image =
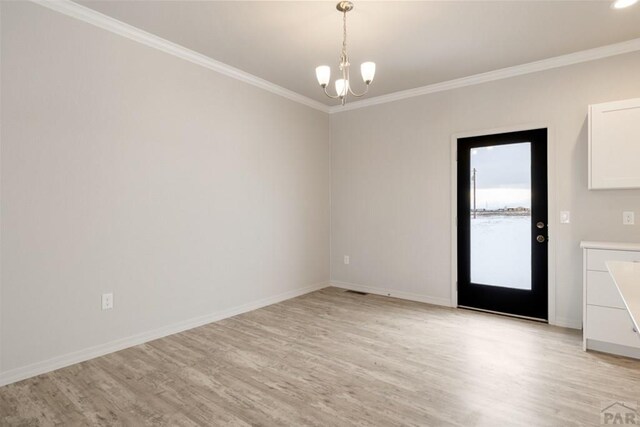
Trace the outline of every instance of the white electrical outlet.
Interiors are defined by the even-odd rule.
[[[570,222],[570,211],[561,211],[560,214],[560,223],[565,224],[569,224]]]
[[[102,295],[102,310],[108,310],[113,308],[113,293],[107,293]]]
[[[625,211],[624,213],[623,211],[623,225],[634,225],[634,212],[629,211]]]
[[[344,258],[344,264],[347,265],[350,263],[350,259],[348,255],[345,255]]]

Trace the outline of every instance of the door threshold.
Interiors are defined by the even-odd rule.
[[[457,308],[467,309],[469,310],[476,311],[504,316],[506,317],[510,317],[527,320],[534,321],[541,323],[548,323],[548,319],[543,319],[525,316],[507,313],[505,313],[489,310],[471,307],[459,305],[458,304]]]

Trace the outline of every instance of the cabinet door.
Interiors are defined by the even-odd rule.
[[[613,189],[640,188],[640,99],[628,100],[594,105],[590,106],[589,123],[589,189]]]

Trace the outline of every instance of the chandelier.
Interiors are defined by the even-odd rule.
[[[343,13],[343,41],[339,67],[341,77],[335,81],[335,87],[336,95],[332,95],[328,92],[327,87],[330,81],[331,70],[330,66],[323,65],[316,68],[316,76],[319,84],[329,98],[341,100],[341,104],[345,105],[347,97],[350,94],[356,97],[360,97],[367,93],[369,86],[373,80],[376,66],[374,62],[365,62],[361,64],[361,74],[366,87],[364,92],[358,94],[351,89],[349,70],[350,65],[347,53],[347,34],[346,19],[347,13],[353,9],[353,3],[349,1],[341,1],[336,6],[337,10]]]

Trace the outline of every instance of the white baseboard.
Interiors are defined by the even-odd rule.
[[[615,354],[636,359],[640,359],[640,349],[633,347],[629,347],[621,345],[594,340],[588,339],[586,344],[587,346],[587,350],[594,350],[599,352]]]
[[[382,289],[358,284],[338,281],[331,281],[331,286],[349,290],[357,291],[403,299],[417,302],[421,302],[435,305],[451,307],[451,301],[447,298],[432,297],[423,295],[386,289]]]
[[[387,296],[419,302],[443,306],[454,307],[449,299],[433,297],[405,292],[400,292],[393,290],[376,288],[368,286],[346,282],[336,281],[331,281],[331,286],[344,289],[351,290],[379,295]],[[582,321],[568,318],[556,317],[554,323],[549,323],[555,326],[573,329],[582,329]]]
[[[548,323],[555,326],[573,329],[582,329],[582,320],[571,319],[569,318],[556,317],[554,321]]]
[[[323,282],[296,289],[221,311],[183,321],[153,330],[113,341],[70,353],[26,366],[0,373],[0,386],[6,385],[98,357],[134,346],[227,318],[254,310],[300,296],[329,286],[329,282]]]

